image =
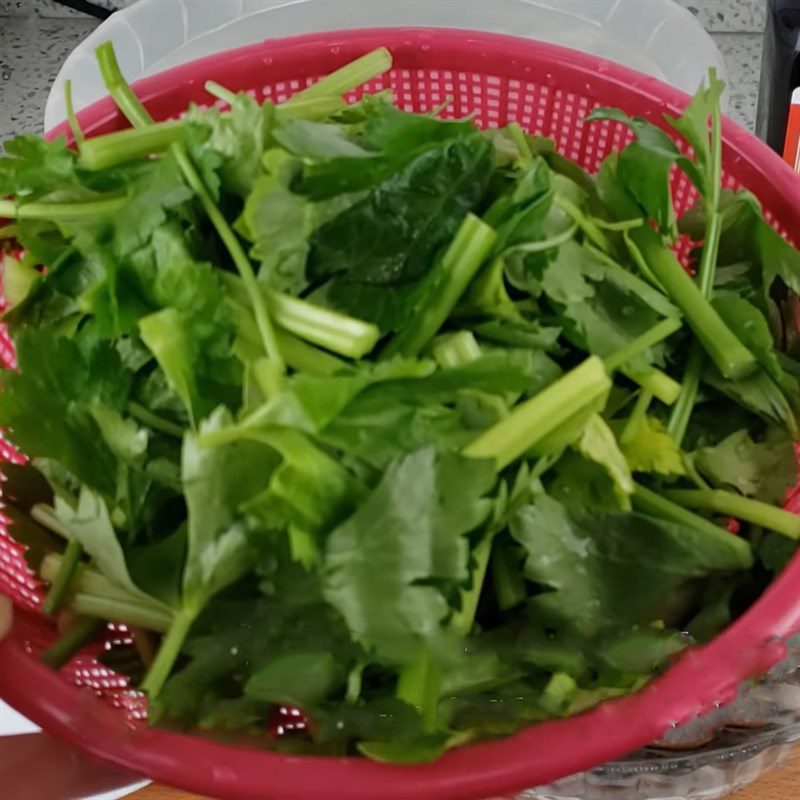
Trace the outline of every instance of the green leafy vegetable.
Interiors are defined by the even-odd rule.
[[[85,139],[68,107],[77,149],[25,135],[7,144],[0,168],[0,237],[6,324],[15,340],[18,368],[0,375],[0,424],[31,462],[9,473],[3,500],[32,566],[49,586],[45,611],[67,610],[77,622],[43,658],[57,667],[107,621],[148,629],[157,648],[151,660],[112,650],[102,658],[148,696],[151,723],[227,736],[293,754],[359,755],[392,764],[431,761],[449,748],[498,736],[638,690],[695,640],[705,641],[735,618],[797,551],[800,517],[780,506],[797,479],[800,255],[765,219],[754,196],[722,190],[721,83],[712,75],[679,118],[650,122],[603,108],[591,117],[632,128],[635,141],[604,160],[596,178],[515,123],[484,133],[469,118],[452,120],[401,111],[386,91],[342,99],[392,65],[385,48],[366,54],[279,104],[206,83],[212,107],[192,107],[178,120],[157,121],[124,80],[110,44],[97,49],[101,76],[131,128]],[[701,197],[677,222],[670,187],[672,170],[683,170]],[[679,229],[696,243],[690,276],[672,249]]]

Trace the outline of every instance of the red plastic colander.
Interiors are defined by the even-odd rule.
[[[687,651],[668,672],[635,695],[605,703],[582,716],[532,726],[507,739],[468,746],[449,752],[432,765],[386,766],[365,759],[287,756],[144,727],[145,704],[141,695],[125,690],[126,678],[108,671],[85,653],[56,674],[34,658],[56,633],[38,613],[40,597],[37,581],[27,570],[19,548],[4,529],[0,532],[0,589],[13,597],[18,606],[12,636],[0,645],[0,696],[45,729],[105,759],[168,783],[229,800],[377,800],[476,800],[542,784],[620,756],[660,737],[671,725],[687,721],[733,699],[740,682],[766,671],[785,655],[784,638],[800,629],[800,553],[748,611],[710,644]],[[596,105],[614,105],[664,127],[663,113],[678,114],[690,98],[664,84],[612,63],[563,48],[505,36],[463,31],[424,29],[373,29],[308,35],[266,42],[200,60],[136,83],[135,90],[156,120],[179,115],[191,101],[203,105],[212,101],[202,86],[210,78],[233,90],[245,90],[260,100],[283,101],[321,76],[381,45],[391,49],[394,69],[364,87],[371,91],[391,87],[401,108],[425,112],[451,96],[450,116],[474,114],[478,125],[494,128],[515,120],[531,132],[552,137],[563,154],[593,172],[608,153],[625,145],[631,136],[625,126],[611,122],[584,124],[584,118]],[[787,238],[800,245],[800,180],[763,144],[727,119],[723,125],[725,186],[752,190],[762,202],[768,220]],[[78,115],[85,133],[94,135],[128,127],[110,100],[105,98]],[[679,213],[689,206],[694,194],[688,180],[677,171],[672,192]],[[0,338],[0,354],[8,365],[14,361],[8,338]],[[800,491],[796,490],[788,505],[800,512]],[[69,134],[64,124],[49,135]]]

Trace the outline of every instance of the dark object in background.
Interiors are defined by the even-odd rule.
[[[108,9],[86,0],[53,0],[58,4],[82,12],[100,19],[107,19],[113,12],[113,10]]]
[[[787,125],[791,96],[794,89],[800,86],[800,0],[768,0],[767,23],[765,33],[757,114],[756,133],[776,151],[782,154]]]

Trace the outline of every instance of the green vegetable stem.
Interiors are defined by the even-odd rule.
[[[631,231],[630,236],[646,261],[653,274],[669,295],[682,311],[686,320],[705,350],[724,376],[734,379],[741,379],[753,373],[757,366],[756,359],[725,324],[674,255],[660,240],[657,233],[645,225]]]
[[[60,567],[51,584],[42,606],[43,612],[51,616],[58,611],[63,603],[68,592],[73,578],[83,555],[83,549],[79,542],[71,539],[67,545]]]
[[[701,293],[709,301],[713,294],[714,280],[722,230],[722,215],[720,205],[722,185],[722,149],[721,116],[719,98],[722,88],[712,68],[710,72],[710,113],[711,117],[710,146],[698,146],[698,158],[706,154],[704,166],[704,184],[699,188],[705,200],[708,213],[701,258],[697,278]],[[697,399],[703,362],[703,353],[699,344],[693,343],[682,382],[681,393],[669,419],[668,432],[679,445],[685,435],[692,409]],[[703,130],[709,109],[698,103]],[[708,138],[704,135],[699,137],[702,145],[706,145]],[[695,138],[693,144],[698,145]]]
[[[796,514],[763,502],[742,496],[732,492],[717,489],[708,490],[673,489],[665,492],[666,498],[690,508],[708,511],[736,518],[784,535],[792,539],[800,539],[800,516]]]
[[[399,355],[408,357],[418,355],[438,331],[450,315],[460,298],[490,252],[496,239],[495,231],[474,215],[469,214],[461,225],[454,239],[442,257],[438,271],[434,270],[431,290],[411,321],[390,343],[384,351],[384,357]]]
[[[537,444],[569,420],[585,407],[593,404],[607,395],[611,387],[611,383],[603,363],[598,357],[591,356],[578,366],[533,397],[517,406],[511,413],[464,448],[464,453],[467,457],[492,460],[499,471],[525,453],[536,448]]]

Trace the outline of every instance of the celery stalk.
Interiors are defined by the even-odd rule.
[[[727,326],[670,250],[663,245],[657,233],[647,225],[630,231],[629,235],[643,256],[653,274],[671,298],[681,309],[687,322],[724,377],[735,379],[745,378],[757,368],[756,359]]]
[[[43,603],[42,608],[45,614],[52,615],[60,608],[64,601],[65,596],[68,592],[83,554],[83,548],[77,540],[70,540],[67,545],[57,573],[52,580],[50,588]]]
[[[642,389],[650,392],[659,400],[666,405],[673,405],[678,400],[682,385],[661,370],[653,367],[644,372],[631,369],[626,366],[622,366],[619,371],[631,380],[639,385]]]
[[[791,512],[760,501],[745,497],[732,492],[716,489],[676,489],[663,492],[666,497],[689,508],[721,514],[749,522],[793,539],[800,539],[800,516]]]
[[[180,609],[175,615],[140,688],[151,697],[157,696],[166,681],[179,654],[189,630],[199,611],[187,606]]]
[[[711,135],[711,173],[709,181],[710,195],[705,199],[708,216],[698,275],[700,290],[705,298],[710,300],[713,294],[714,279],[722,229],[722,214],[720,207],[722,184],[722,169],[721,114],[719,105],[715,104],[712,114]],[[669,419],[667,429],[679,446],[685,435],[698,393],[703,362],[703,352],[697,343],[693,343],[682,383],[681,393]]]
[[[468,213],[437,267],[441,272],[441,278],[413,318],[389,344],[382,354],[384,358],[399,354],[407,357],[416,356],[436,334],[447,319],[494,245],[496,234],[493,229],[476,216]]]
[[[666,318],[628,344],[604,359],[606,369],[611,372],[621,367],[628,362],[661,341],[667,338],[682,327],[682,321],[677,318]]]
[[[145,128],[131,128],[91,138],[82,144],[79,161],[81,167],[91,170],[99,170],[165,150],[173,143],[179,140],[184,126],[183,121],[169,121],[153,124]]]
[[[481,349],[473,334],[469,331],[461,331],[442,337],[434,343],[433,350],[434,357],[442,368],[453,368],[472,361],[481,356]]]
[[[299,92],[283,105],[289,106],[302,101],[332,95],[342,95],[354,89],[373,78],[389,70],[392,65],[392,56],[386,48],[381,47],[360,57],[322,78],[314,84]]]
[[[41,219],[56,222],[67,222],[113,215],[119,212],[129,201],[126,197],[115,196],[107,199],[87,201],[76,203],[58,203],[36,202],[18,204],[11,200],[0,199],[0,217],[23,220]]]
[[[600,358],[591,356],[579,365],[533,397],[514,408],[507,417],[497,423],[474,440],[464,450],[464,456],[493,459],[498,471],[532,448],[549,434],[586,406],[610,390],[611,382]]]
[[[669,499],[638,484],[634,485],[633,504],[636,509],[651,515],[686,525],[704,533],[716,539],[722,544],[731,549],[735,550],[742,568],[749,568],[753,562],[752,549],[747,541],[728,532],[704,518],[697,515]]]

